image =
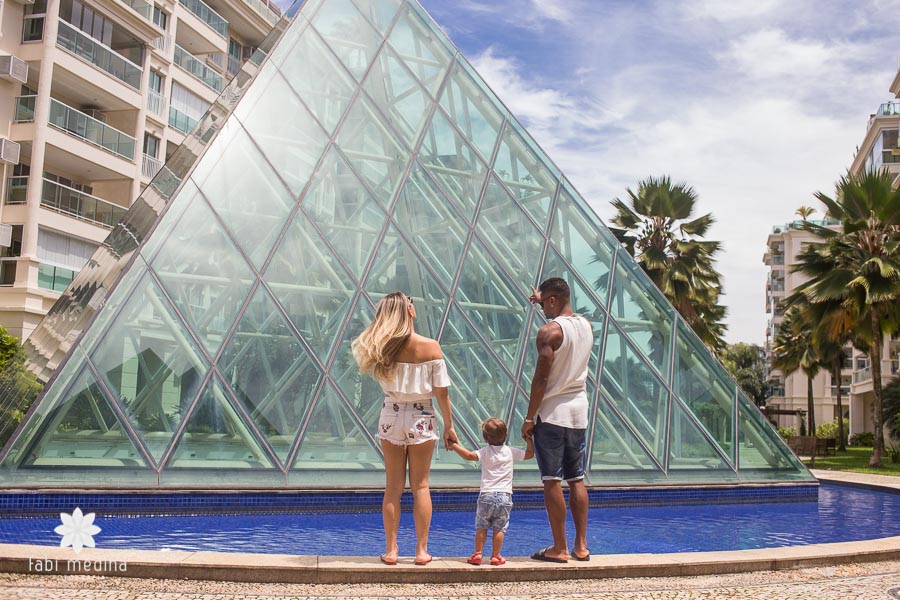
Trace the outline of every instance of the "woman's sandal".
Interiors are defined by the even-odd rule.
[[[418,566],[423,566],[428,564],[433,561],[433,556],[429,554],[426,559],[415,559],[414,564]]]
[[[397,559],[393,559],[389,558],[384,554],[381,554],[380,557],[381,562],[389,566],[394,566],[398,564]]]
[[[483,556],[482,552],[475,552],[468,558],[467,563],[473,565],[479,566],[482,564]]]
[[[493,566],[499,566],[507,563],[505,558],[500,555],[492,555],[490,559],[490,564]]]

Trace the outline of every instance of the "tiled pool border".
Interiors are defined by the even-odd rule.
[[[383,496],[380,491],[317,492],[313,491],[283,492],[242,491],[236,492],[185,491],[160,493],[82,490],[74,492],[21,491],[0,493],[0,516],[40,516],[54,514],[80,507],[83,512],[93,512],[99,515],[192,514],[341,513],[380,511]],[[589,488],[590,507],[607,507],[817,501],[819,483],[800,484],[720,486],[709,487],[617,488]],[[452,491],[432,490],[432,499],[435,510],[470,510],[478,495],[478,490]],[[514,502],[520,508],[544,508],[543,491],[531,489],[514,491]],[[402,499],[402,508],[412,508],[412,497],[407,491]]]

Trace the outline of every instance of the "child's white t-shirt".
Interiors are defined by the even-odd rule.
[[[512,493],[513,462],[524,460],[526,452],[519,448],[514,448],[505,444],[500,446],[491,445],[481,448],[476,451],[481,463],[481,492],[505,492]]]

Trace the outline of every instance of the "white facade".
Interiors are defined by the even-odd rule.
[[[13,226],[11,246],[0,248],[0,323],[16,336],[27,337],[111,228],[174,151],[240,66],[280,18],[279,10],[261,0],[35,0],[32,4],[9,1],[0,4],[0,98],[0,138],[0,169],[0,222]],[[16,145],[19,151],[18,161],[12,160]]]

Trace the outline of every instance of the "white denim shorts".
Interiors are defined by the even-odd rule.
[[[380,415],[376,437],[396,445],[402,446],[415,445],[440,439],[435,413],[431,402],[401,403],[396,403],[385,400]]]

